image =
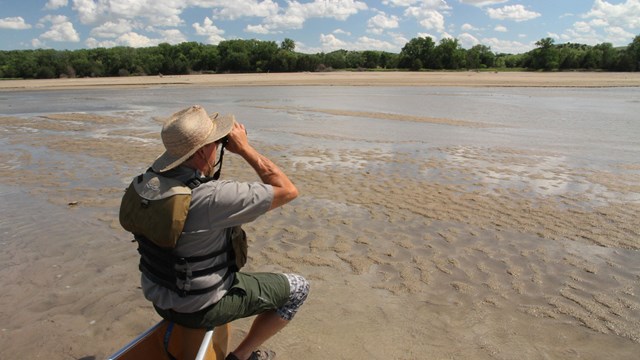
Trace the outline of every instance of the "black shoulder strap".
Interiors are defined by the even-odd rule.
[[[214,180],[218,180],[214,177],[207,177],[199,178],[195,177],[188,180],[185,184],[187,186],[192,190],[193,190],[203,184]]]
[[[203,184],[218,179],[219,175],[218,176],[218,177],[215,175],[211,177],[194,177],[185,182],[184,184],[192,190],[193,190]],[[151,172],[160,176],[164,176],[161,173],[154,171],[152,167],[151,167],[146,170],[146,172]],[[136,177],[138,183],[142,182],[144,174],[144,173],[139,175]]]

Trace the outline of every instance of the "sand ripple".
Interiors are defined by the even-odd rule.
[[[611,168],[575,168],[564,162],[560,154],[491,147],[449,147],[407,152],[371,148],[367,150],[286,147],[282,145],[256,144],[290,174],[303,195],[300,199],[247,226],[251,241],[249,269],[300,272],[312,280],[313,295],[295,325],[271,343],[286,357],[329,358],[560,358],[571,357],[632,359],[640,348],[640,233],[637,220],[640,213],[638,164],[617,164]],[[61,114],[36,118],[2,117],[4,150],[0,155],[1,232],[0,277],[4,291],[0,299],[0,358],[10,358],[19,353],[31,358],[101,358],[158,319],[139,291],[135,248],[117,224],[117,206],[127,181],[160,152],[160,141],[139,118],[80,114]],[[225,172],[249,181],[257,178],[236,156],[225,157]],[[238,333],[246,331],[247,322],[237,322]]]

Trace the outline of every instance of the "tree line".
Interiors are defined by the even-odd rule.
[[[466,70],[488,69],[559,70],[640,71],[640,38],[639,34],[627,47],[614,48],[609,42],[592,46],[581,44],[555,44],[553,39],[547,37],[536,42],[536,48],[523,54],[494,53],[487,45],[477,45],[464,50],[457,39],[447,38],[435,43],[431,37],[421,37],[410,40],[399,53],[379,51],[355,51],[339,50],[327,53],[307,54],[296,52],[294,40],[286,39],[279,44],[273,41],[245,40],[227,40],[213,46],[195,42],[186,42],[175,45],[164,43],[152,47],[142,48],[122,47],[69,50],[58,50],[48,49],[0,51],[0,78],[35,78],[90,77],[203,73],[291,72],[312,71],[384,69],[423,70]]]

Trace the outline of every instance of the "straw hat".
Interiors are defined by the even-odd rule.
[[[186,160],[203,146],[221,139],[230,133],[235,122],[234,115],[220,116],[216,113],[211,116],[199,105],[195,105],[174,113],[164,124],[161,133],[161,137],[166,151],[153,162],[152,169],[156,172],[163,172],[176,167]]]

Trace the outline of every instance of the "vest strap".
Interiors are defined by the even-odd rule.
[[[177,293],[182,297],[190,295],[196,295],[205,294],[212,291],[221,286],[231,273],[235,260],[224,262],[214,266],[199,270],[191,271],[188,264],[208,260],[216,257],[228,252],[227,248],[206,255],[189,257],[178,257],[174,255],[171,249],[167,249],[161,248],[142,236],[136,236],[135,239],[139,243],[138,251],[141,256],[139,266],[139,270],[153,282]],[[226,268],[230,269],[225,274],[220,281],[208,287],[200,289],[191,289],[187,287],[179,287],[177,284],[179,280],[187,282],[194,278],[210,275]]]

